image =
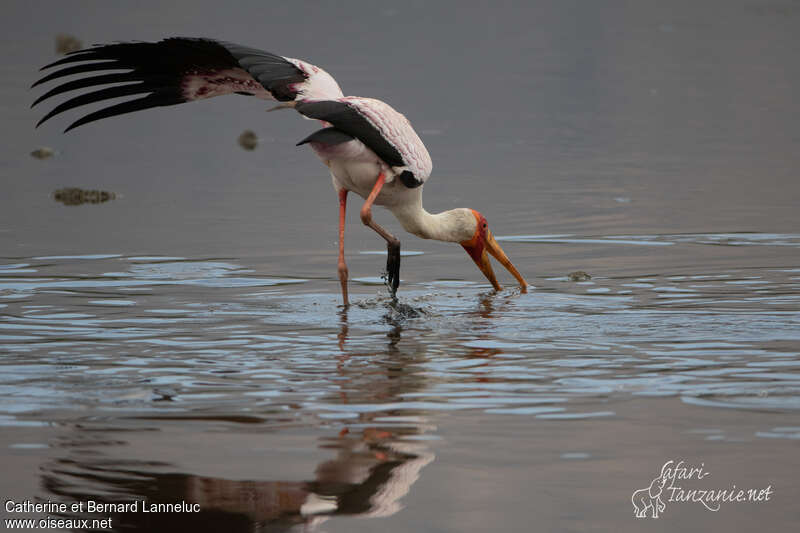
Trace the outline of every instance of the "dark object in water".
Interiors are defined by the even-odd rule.
[[[29,152],[31,156],[37,159],[46,159],[51,157],[55,154],[54,150],[48,147],[41,147]]]
[[[258,138],[256,134],[251,130],[246,130],[239,136],[238,141],[239,145],[246,150],[251,151],[257,147],[258,143]]]
[[[67,34],[58,34],[55,38],[55,47],[57,53],[62,55],[77,51],[83,48],[83,43],[73,35]]]
[[[575,271],[568,274],[569,280],[575,282],[580,282],[587,281],[591,280],[591,276],[587,272],[583,271]]]
[[[95,204],[107,202],[116,198],[115,193],[106,191],[96,190],[86,190],[72,187],[55,190],[53,196],[55,200],[66,205],[79,205],[87,203]]]

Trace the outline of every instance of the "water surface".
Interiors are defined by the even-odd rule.
[[[233,10],[203,1],[165,6],[55,5],[37,14],[25,3],[10,3],[0,43],[8,59],[3,65],[0,225],[0,449],[3,500],[200,503],[201,513],[66,513],[67,518],[111,516],[115,529],[220,531],[529,531],[535,526],[550,531],[788,528],[797,522],[800,371],[800,238],[796,103],[798,12],[794,3],[755,2],[653,5],[558,3],[492,9],[456,4],[305,6],[243,3]],[[59,123],[32,130],[43,110],[28,110],[36,67],[53,59],[53,36],[68,30],[89,43],[193,34],[222,38],[309,60],[329,70],[348,93],[385,98],[410,118],[434,157],[434,174],[425,188],[426,208],[434,212],[464,205],[480,210],[532,289],[493,291],[460,247],[407,236],[386,211],[374,212],[404,242],[399,299],[392,302],[382,284],[383,243],[350,212],[346,241],[353,306],[342,309],[336,275],[336,197],[314,155],[292,146],[312,125],[289,113],[263,113],[264,103],[232,97],[122,117],[60,135]],[[771,502],[726,505],[715,514],[693,503],[669,503],[661,520],[636,521],[631,493],[648,485],[670,458],[705,465],[716,488],[773,486]],[[109,192],[109,201],[62,203],[53,192],[74,189]],[[259,134],[259,148],[243,152],[236,139],[247,128]],[[39,146],[53,147],[54,156],[41,160],[29,156]],[[572,281],[575,271],[587,272],[591,279]]]

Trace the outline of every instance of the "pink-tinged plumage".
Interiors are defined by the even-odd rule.
[[[187,73],[182,80],[182,95],[187,101],[191,101],[219,96],[239,92],[244,92],[261,99],[274,100],[273,96],[244,69],[239,68],[214,71],[208,71],[204,72],[198,71]]]
[[[290,58],[284,58],[302,71],[307,77],[306,81],[294,84],[292,87],[298,94],[295,100],[320,100],[340,98],[344,96],[341,89],[336,81],[329,73],[318,67],[301,60]]]
[[[352,191],[366,199],[360,213],[362,221],[387,241],[387,282],[394,297],[399,283],[400,241],[374,221],[371,212],[372,205],[385,205],[409,232],[422,238],[461,243],[495,288],[500,289],[487,256],[487,250],[516,277],[523,293],[528,285],[493,238],[483,215],[471,209],[459,208],[436,214],[427,213],[422,205],[422,186],[432,172],[432,163],[429,153],[406,117],[384,102],[376,99],[344,95],[337,81],[322,69],[305,61],[286,57],[228,42],[194,38],[169,38],[155,43],[120,43],[99,46],[75,52],[43,68],[62,67],[36,82],[34,86],[63,77],[93,72],[113,71],[71,80],[55,87],[37,99],[33,105],[59,94],[90,88],[96,88],[61,103],[43,117],[37,126],[58,114],[84,105],[127,96],[138,96],[91,113],[72,123],[67,130],[98,120],[145,109],[172,105],[234,93],[282,102],[278,107],[293,108],[307,118],[319,120],[326,127],[310,135],[298,144],[308,143],[329,168],[339,199],[339,255],[338,270],[344,304],[348,304],[347,285],[348,273],[344,257],[343,237],[347,194]]]
[[[406,163],[404,167],[397,167],[393,170],[399,173],[406,168],[410,170],[419,181],[426,182],[432,171],[432,160],[426,148],[406,117],[384,102],[376,99],[350,96],[338,99],[354,106],[360,113],[366,117],[375,128],[379,130],[386,140],[398,150]]]

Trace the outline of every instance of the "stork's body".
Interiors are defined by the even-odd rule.
[[[307,118],[318,120],[325,126],[298,143],[309,145],[329,169],[339,200],[339,253],[338,270],[344,305],[348,304],[347,283],[348,273],[344,255],[344,226],[348,192],[353,192],[365,199],[360,213],[362,221],[387,241],[387,282],[394,297],[399,281],[400,241],[373,220],[371,207],[379,204],[390,210],[407,231],[423,238],[460,243],[466,250],[496,289],[500,289],[488,259],[487,252],[500,261],[516,278],[525,293],[526,283],[491,235],[484,217],[476,211],[462,208],[431,215],[422,207],[422,189],[432,170],[431,159],[424,145],[406,118],[382,101],[368,98],[344,96],[338,84],[327,72],[307,62],[225,42],[191,38],[171,38],[155,43],[121,43],[94,47],[76,52],[43,68],[75,63],[43,77],[35,85],[66,76],[97,71],[116,71],[72,80],[55,87],[35,101],[34,105],[45,99],[65,92],[91,87],[104,86],[98,90],[77,96],[55,107],[37,125],[62,112],[82,105],[113,98],[141,94],[145,96],[100,109],[72,123],[66,130],[100,119],[153,107],[170,105],[232,93],[281,101],[279,108],[293,108]]]

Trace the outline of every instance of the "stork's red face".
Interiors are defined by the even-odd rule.
[[[496,291],[502,289],[494,274],[488,255],[489,253],[504,266],[518,281],[522,292],[527,292],[527,283],[508,258],[493,236],[483,215],[476,211],[471,210],[478,223],[472,239],[460,243],[493,286]]]

